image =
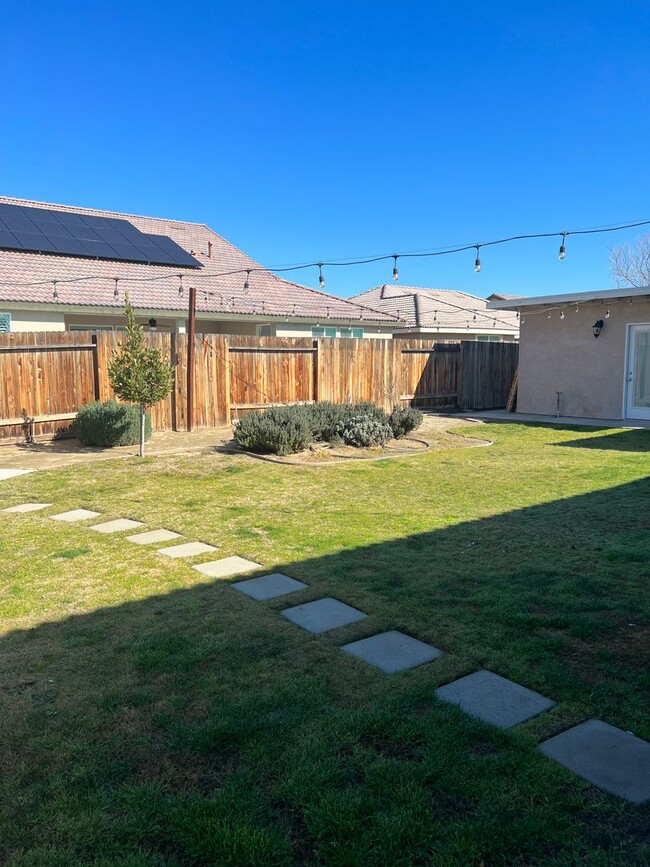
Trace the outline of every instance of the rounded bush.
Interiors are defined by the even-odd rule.
[[[271,407],[265,412],[259,414],[252,412],[243,417],[235,428],[234,439],[241,447],[257,453],[268,453],[280,455],[286,455],[302,451],[307,448],[313,437],[312,431],[304,413],[296,412],[304,407]]]
[[[138,444],[140,440],[140,409],[138,405],[119,403],[113,399],[105,402],[94,402],[83,405],[79,410],[73,428],[74,436],[84,445],[108,448],[117,446]],[[150,415],[145,415],[145,440],[150,439],[152,430]]]
[[[393,435],[390,427],[386,421],[367,415],[353,416],[340,425],[338,432],[344,443],[351,446],[362,447],[383,446]]]
[[[394,438],[399,439],[417,428],[422,424],[423,418],[423,413],[418,409],[411,407],[404,407],[395,409],[388,418],[388,423],[392,430]]]

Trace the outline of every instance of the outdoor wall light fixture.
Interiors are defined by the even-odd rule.
[[[155,331],[157,328],[157,320],[153,317],[148,320],[148,323],[150,331]]]
[[[598,338],[604,326],[604,323],[602,319],[598,319],[592,327],[594,338]]]

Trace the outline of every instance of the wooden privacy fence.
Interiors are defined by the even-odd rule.
[[[517,344],[478,342],[436,342],[419,338],[401,340],[281,338],[196,334],[193,371],[194,395],[193,427],[200,428],[224,426],[247,412],[273,404],[323,401],[344,402],[370,400],[389,409],[396,404],[438,408],[484,409],[504,407],[517,363]],[[40,332],[0,334],[0,440],[15,440],[25,435],[25,418],[32,419],[37,435],[52,434],[69,426],[78,408],[91,400],[105,400],[113,396],[108,376],[108,363],[123,334],[112,332]],[[188,339],[186,335],[148,332],[146,340],[172,362],[175,371],[173,393],[150,411],[154,430],[187,430]]]

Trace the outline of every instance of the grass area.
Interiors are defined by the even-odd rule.
[[[31,500],[144,521],[148,528],[166,527],[305,581],[311,586],[286,600],[259,604],[152,550],[49,520],[46,513],[1,515],[0,675],[0,861],[14,867],[225,865],[484,865],[556,865],[649,865],[650,811],[602,793],[537,753],[538,741],[593,716],[648,739],[650,503],[650,431],[619,432],[520,425],[482,426],[493,447],[434,451],[409,459],[319,467],[280,466],[237,456],[215,455],[104,462],[29,475],[1,484],[0,498],[4,506]],[[434,687],[484,667],[556,699],[556,708],[507,733],[490,728],[433,699]],[[442,659],[413,671],[387,676],[340,652],[338,645],[389,628],[400,629],[447,651]],[[282,607],[330,594],[369,613],[367,620],[316,638],[277,616]]]

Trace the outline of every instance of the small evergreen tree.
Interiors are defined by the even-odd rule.
[[[121,343],[113,353],[108,369],[111,385],[116,395],[124,401],[140,405],[140,457],[144,457],[145,427],[146,409],[164,399],[168,396],[173,386],[173,366],[163,359],[157,348],[145,346],[143,326],[136,324],[134,310],[126,296],[125,314],[127,321],[125,342]]]

